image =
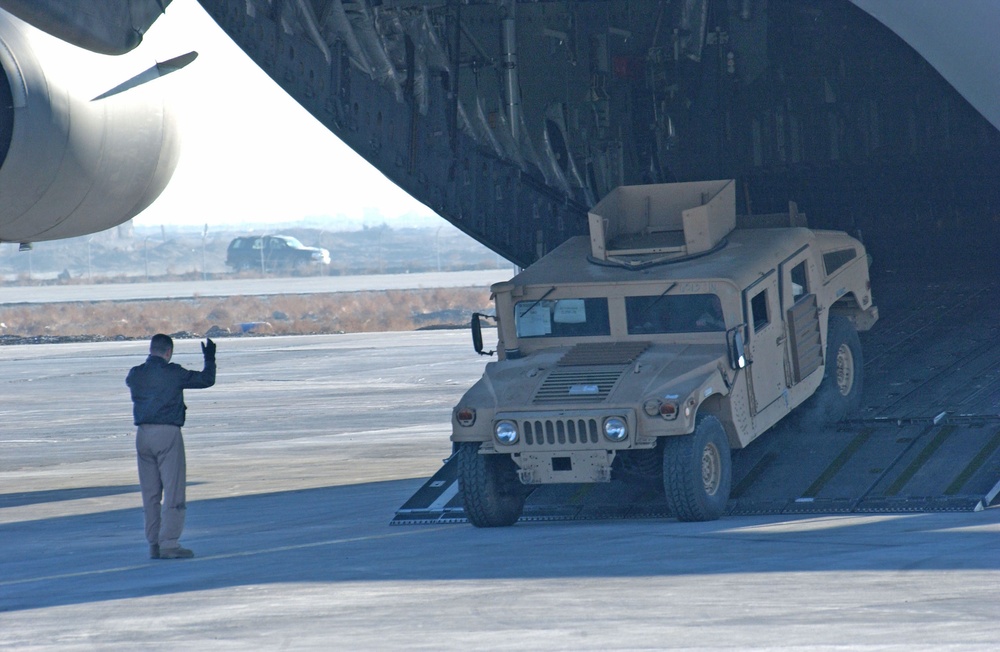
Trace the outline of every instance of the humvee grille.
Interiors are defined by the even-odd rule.
[[[524,434],[524,445],[529,446],[587,444],[595,444],[599,441],[598,422],[597,418],[546,418],[544,419],[525,420],[521,423]]]
[[[608,396],[624,370],[623,366],[608,369],[583,371],[579,370],[553,370],[539,388],[534,398],[534,403],[568,402],[573,403],[587,403],[604,401]]]
[[[537,453],[573,450],[619,450],[632,448],[635,437],[635,414],[631,409],[595,409],[580,408],[571,410],[539,410],[533,413],[517,412],[498,412],[494,418],[494,423],[501,421],[513,421],[520,436],[514,444],[501,446],[497,443],[497,449],[502,448],[502,452],[528,452]],[[610,415],[624,418],[628,425],[629,436],[621,441],[615,442],[605,438],[603,431],[604,422]]]

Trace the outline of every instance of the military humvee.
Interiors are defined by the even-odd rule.
[[[519,519],[527,495],[540,484],[609,482],[616,473],[662,484],[671,513],[681,520],[712,520],[723,515],[731,487],[731,450],[745,447],[797,407],[803,424],[839,420],[859,406],[862,383],[862,353],[857,334],[877,321],[864,245],[844,233],[808,229],[793,203],[787,215],[736,216],[734,181],[723,181],[619,187],[590,211],[590,237],[573,237],[507,282],[493,284],[498,338],[495,360],[453,410],[452,433],[466,517],[478,527],[511,525]],[[472,321],[474,347],[483,354],[481,314]]]

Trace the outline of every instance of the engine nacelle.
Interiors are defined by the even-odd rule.
[[[0,232],[0,242],[30,242],[73,237],[105,230],[131,219],[155,200],[169,181],[179,157],[179,132],[157,83],[124,83],[157,63],[138,49],[122,58],[97,55],[61,42],[0,10]]]

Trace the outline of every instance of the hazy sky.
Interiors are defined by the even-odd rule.
[[[182,157],[171,182],[161,197],[134,220],[139,225],[179,224],[274,223],[300,220],[307,217],[331,216],[330,226],[343,226],[346,220],[334,218],[340,214],[359,224],[366,210],[376,209],[391,226],[395,217],[414,212],[424,217],[419,223],[444,224],[443,219],[402,191],[329,132],[264,74],[220,29],[194,0],[175,0],[144,38],[161,61],[196,49],[200,57],[183,70],[154,82],[166,84],[180,117],[183,137]]]

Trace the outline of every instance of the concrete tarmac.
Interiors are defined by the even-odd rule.
[[[149,561],[143,536],[126,371],[145,358],[146,342],[0,346],[0,650],[169,649],[173,650],[316,649],[582,650],[637,649],[995,649],[1000,632],[1000,509],[973,513],[736,517],[709,523],[680,523],[672,520],[530,523],[484,531],[465,524],[389,526],[392,515],[449,454],[449,410],[487,362],[473,353],[467,331],[225,339],[218,341],[219,382],[211,389],[186,392],[189,416],[185,431],[189,471],[187,527],[182,542],[198,555],[193,560]],[[200,350],[196,341],[177,341],[175,362],[201,368]]]

